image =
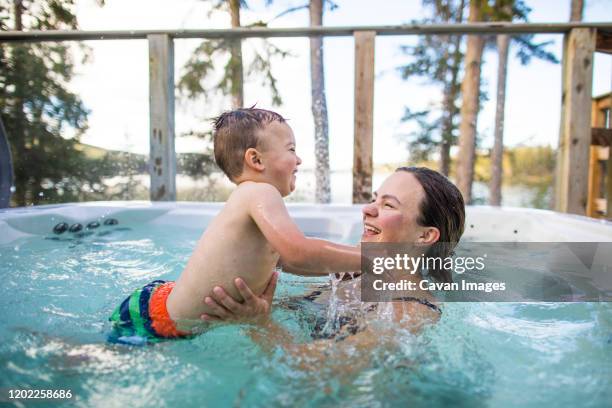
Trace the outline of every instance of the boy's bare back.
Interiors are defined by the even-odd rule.
[[[213,220],[199,240],[190,259],[167,300],[167,307],[171,318],[176,322],[179,330],[187,330],[196,325],[201,324],[200,315],[212,312],[202,301],[216,286],[224,287],[235,299],[241,299],[233,284],[234,278],[241,277],[255,293],[260,294],[264,289],[281,256],[270,244],[250,215],[250,203],[263,199],[259,195],[271,193],[269,189],[254,182],[244,182],[232,193],[222,210]]]

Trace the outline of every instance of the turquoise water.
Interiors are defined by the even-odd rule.
[[[223,326],[191,340],[168,342],[141,348],[107,344],[105,340],[109,330],[107,318],[115,306],[135,288],[155,279],[174,279],[179,275],[201,231],[148,226],[102,227],[95,234],[78,238],[65,232],[59,241],[37,236],[0,246],[0,302],[3,312],[0,318],[0,401],[7,402],[7,389],[70,389],[74,397],[69,401],[35,401],[36,406],[247,406],[429,406],[609,406],[612,396],[612,304],[602,303],[445,303],[441,321],[417,337],[392,328],[383,318],[374,331],[391,334],[396,344],[369,351],[347,348],[343,342],[329,342],[322,359],[314,360],[275,348],[264,351],[250,339],[247,326]],[[282,307],[290,297],[308,293],[313,287],[327,283],[325,279],[308,279],[282,274],[273,318],[293,334],[295,342],[309,342],[312,317],[326,315],[326,308],[304,306],[297,311]]]

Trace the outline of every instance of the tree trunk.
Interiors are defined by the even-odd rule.
[[[475,153],[475,146],[477,126],[477,117],[479,109],[479,97],[481,62],[484,45],[484,38],[477,35],[469,35],[467,42],[465,73],[461,88],[462,96],[461,117],[459,147],[459,155],[457,165],[457,185],[462,194],[467,205],[472,202],[471,191],[474,173]],[[469,22],[476,22],[481,21],[481,10],[478,0],[471,0],[470,5],[470,11]]]
[[[22,22],[23,4],[23,0],[14,0],[14,7],[13,11],[14,15],[14,27],[15,31],[22,31],[23,29]]]
[[[461,50],[460,50],[462,35],[456,35],[453,39],[453,53],[449,68],[451,74],[451,78],[444,91],[442,131],[442,141],[440,149],[440,170],[443,175],[448,176],[450,172],[450,150],[453,144],[453,124],[457,109],[455,103],[459,89],[458,78],[458,74],[461,63]],[[458,9],[459,13],[456,23],[463,23],[463,18],[464,0],[462,0]]]
[[[442,140],[440,160],[440,168],[442,173],[447,177],[450,173],[450,167],[451,163],[450,150],[453,144],[453,127],[454,119],[457,114],[457,109],[455,101],[460,90],[460,85],[457,80],[461,61],[461,57],[458,43],[455,53],[457,57],[452,63],[451,70],[451,81],[445,89],[444,98],[444,116],[442,126]]]
[[[311,107],[314,120],[315,140],[315,157],[316,161],[315,165],[316,187],[315,199],[317,203],[331,203],[329,153],[328,130],[328,118],[325,92],[323,50],[323,37],[310,37],[310,59],[311,81]],[[309,6],[311,26],[321,26],[323,14],[323,0],[311,0]]]
[[[500,206],[502,197],[501,193],[501,189],[503,169],[503,145],[504,125],[505,97],[507,68],[508,54],[510,38],[507,34],[497,35],[498,57],[497,100],[494,132],[494,145],[491,158],[490,202],[491,205]]]
[[[452,142],[447,138],[446,134],[443,133],[443,139],[440,148],[440,160],[439,167],[442,174],[448,177],[450,172],[450,163],[451,159],[450,156],[450,150],[452,146]],[[446,118],[443,119],[446,123]],[[445,122],[443,125],[445,128]],[[445,98],[447,97],[445,94]]]
[[[584,1],[582,0],[572,0],[571,5],[570,22],[577,22],[582,21],[583,15]]]
[[[243,69],[242,56],[241,39],[236,39],[231,41],[230,57],[231,81],[232,82],[231,86],[232,106],[234,109],[243,107],[244,103],[243,86]],[[240,27],[240,0],[228,0],[231,17],[231,24],[232,28],[236,28]]]

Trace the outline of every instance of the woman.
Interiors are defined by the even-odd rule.
[[[425,249],[426,256],[446,258],[451,255],[464,230],[465,208],[461,193],[448,179],[439,173],[423,167],[401,167],[386,179],[374,195],[374,199],[362,209],[364,228],[361,242],[390,242],[418,244],[421,249]],[[204,301],[215,310],[216,315],[203,315],[202,319],[209,321],[255,321],[266,322],[271,334],[270,338],[286,339],[286,333],[267,320],[278,276],[274,274],[262,296],[255,296],[241,279],[234,282],[244,301],[240,302],[228,296],[222,288],[216,288],[211,296]],[[435,322],[439,319],[441,312],[434,297],[428,290],[409,291],[410,296],[395,297],[389,303],[391,319],[401,327],[414,333],[419,331],[424,324]],[[360,346],[369,346],[377,338],[368,328],[367,322],[377,318],[378,304],[375,303],[360,311],[365,312],[365,324],[350,316],[340,316],[336,333],[317,333],[317,327],[312,337],[323,339],[342,339]],[[335,296],[343,302],[357,306],[360,302],[359,289],[359,278],[352,279],[345,276],[338,285]],[[427,271],[432,279],[443,282],[451,282],[451,271],[441,268]],[[413,274],[403,272],[396,278],[414,281],[418,289],[418,282],[423,279],[423,270]],[[311,300],[325,302],[330,293],[315,292],[305,298]]]

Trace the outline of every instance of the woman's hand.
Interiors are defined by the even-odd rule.
[[[207,322],[241,322],[264,323],[268,321],[271,310],[272,299],[276,288],[279,274],[278,272],[274,272],[268,283],[266,288],[260,296],[256,296],[241,278],[235,278],[234,283],[236,288],[244,300],[241,304],[225,292],[223,288],[218,286],[214,288],[212,294],[204,299],[204,303],[213,310],[213,313],[201,315],[201,319]]]

